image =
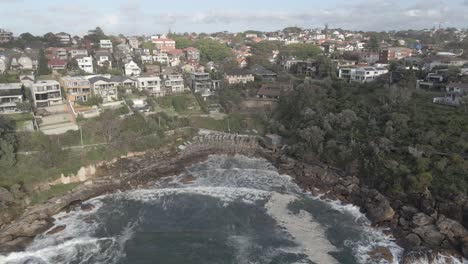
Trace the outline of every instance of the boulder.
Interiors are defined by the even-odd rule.
[[[412,220],[412,224],[417,227],[422,226],[432,225],[434,223],[434,219],[427,215],[423,213],[418,213],[414,215]]]
[[[421,240],[417,234],[411,233],[405,237],[406,241],[409,245],[411,247],[419,247],[421,244]]]
[[[375,223],[379,223],[392,220],[395,214],[395,212],[391,206],[388,200],[381,194],[374,190],[372,190],[367,193],[370,194],[366,197],[363,193],[364,199],[364,207],[370,220]]]
[[[24,251],[29,244],[33,241],[33,238],[31,237],[19,237],[15,239],[1,244],[0,245],[0,252],[4,252],[6,253],[11,252],[15,252]]]
[[[66,225],[59,225],[61,226],[57,226],[55,227],[51,230],[46,233],[46,235],[51,235],[56,234],[63,231],[64,229],[65,231]]]
[[[402,206],[401,209],[400,213],[405,219],[410,220],[414,217],[413,216],[419,212],[418,209],[415,208],[411,206]]]
[[[14,198],[13,194],[6,189],[7,188],[0,187],[0,203],[3,202],[10,202],[8,203],[14,202]]]
[[[435,225],[428,225],[426,226],[422,226],[418,227],[413,230],[422,240],[424,242],[428,245],[433,247],[437,247],[440,246],[445,237],[437,229]]]
[[[81,206],[81,210],[87,212],[92,211],[95,207],[91,204],[82,204]]]
[[[383,260],[388,261],[386,262],[391,263],[395,260],[394,259],[393,255],[389,249],[385,247],[380,246],[376,248],[369,253],[368,254],[373,261],[375,262],[379,262]]]
[[[21,191],[21,186],[19,184],[15,184],[10,187],[10,191],[16,200],[19,200],[23,198],[25,194]]]
[[[467,234],[467,230],[458,222],[454,220],[441,216],[438,220],[437,222],[437,226],[441,233],[445,235],[450,238],[462,238],[466,236]]]

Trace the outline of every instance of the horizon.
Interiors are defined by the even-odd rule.
[[[0,27],[12,31],[16,36],[28,32],[34,35],[43,35],[49,32],[66,32],[72,35],[84,36],[89,29],[99,26],[108,34],[141,35],[163,34],[169,31],[181,33],[185,32],[210,33],[227,31],[231,33],[253,30],[265,32],[274,31],[287,27],[295,26],[303,28],[322,28],[326,23],[331,28],[340,28],[352,31],[395,31],[412,29],[419,30],[442,26],[445,27],[466,28],[468,19],[468,0],[443,0],[415,1],[363,0],[350,2],[343,0],[331,0],[326,3],[318,2],[311,3],[305,0],[299,0],[289,3],[276,1],[270,2],[263,0],[252,2],[241,0],[234,3],[225,3],[206,0],[191,2],[176,0],[169,3],[161,1],[153,2],[146,0],[124,0],[95,2],[88,0],[72,2],[68,0],[49,0],[45,1],[19,0],[0,0]],[[17,12],[10,12],[11,8]]]

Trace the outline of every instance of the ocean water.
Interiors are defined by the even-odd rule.
[[[65,231],[55,234],[38,236],[25,252],[15,253],[0,257],[0,263],[15,264],[74,263],[123,263],[135,264],[158,263],[201,263],[205,264],[232,263],[252,264],[273,263],[342,263],[346,264],[363,263],[387,263],[369,258],[368,253],[377,247],[382,246],[389,248],[394,256],[396,264],[403,250],[393,242],[393,238],[372,227],[356,206],[343,205],[335,201],[325,201],[304,192],[287,175],[280,175],[274,167],[265,160],[240,156],[211,156],[208,160],[188,168],[183,174],[159,180],[150,188],[117,193],[98,197],[86,202],[94,206],[93,211],[85,212],[78,208],[68,213],[63,212],[55,216],[55,226],[66,225]]]

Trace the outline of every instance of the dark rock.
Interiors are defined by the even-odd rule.
[[[392,220],[395,214],[395,212],[391,206],[388,200],[381,194],[374,190],[370,190],[367,198],[364,202],[364,207],[370,220],[376,223],[380,223]]]
[[[0,252],[6,252],[4,253],[11,252],[15,252],[24,251],[29,244],[33,241],[33,238],[31,237],[19,237],[15,239],[1,244],[0,245]]]
[[[407,235],[405,239],[410,246],[411,247],[417,247],[421,245],[421,240],[417,234],[412,233],[408,235]]]
[[[82,204],[81,206],[81,210],[87,212],[92,211],[95,207],[91,204]]]
[[[437,226],[441,233],[448,237],[449,238],[453,239],[454,238],[462,238],[466,236],[467,234],[467,230],[458,222],[454,220],[442,216],[438,219],[437,223]]]
[[[444,236],[444,235],[439,232],[434,225],[426,225],[428,226],[424,226],[418,227],[413,230],[422,240],[424,242],[428,245],[433,247],[437,247],[440,246],[445,237]]]
[[[51,230],[46,233],[47,235],[51,235],[56,234],[63,231],[64,229],[65,231],[66,225],[59,225],[61,226],[57,226],[55,227]]]
[[[416,208],[409,206],[403,206],[401,209],[400,214],[407,220],[412,220],[413,216],[419,212]]]
[[[385,247],[380,246],[376,248],[369,253],[368,254],[372,260],[376,262],[380,262],[381,260],[385,260],[390,263],[391,263],[395,260],[394,259],[393,255],[389,249]]]
[[[434,223],[434,219],[427,215],[423,213],[418,213],[413,216],[412,223],[414,225],[417,227],[431,225]]]

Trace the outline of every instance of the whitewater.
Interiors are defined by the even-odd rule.
[[[0,263],[9,264],[88,263],[239,263],[255,264],[266,263],[389,263],[384,260],[374,260],[368,254],[379,247],[389,248],[393,256],[393,263],[398,263],[403,251],[384,230],[372,228],[369,221],[356,206],[342,204],[336,201],[324,200],[302,190],[289,176],[279,174],[275,167],[264,159],[236,156],[214,155],[207,160],[187,168],[184,173],[156,181],[151,187],[101,196],[85,202],[93,209],[85,211],[78,208],[56,215],[54,225],[50,230],[63,226],[64,231],[53,234],[45,233],[37,237],[25,252],[13,253],[0,257]],[[446,260],[441,256],[440,264]]]

